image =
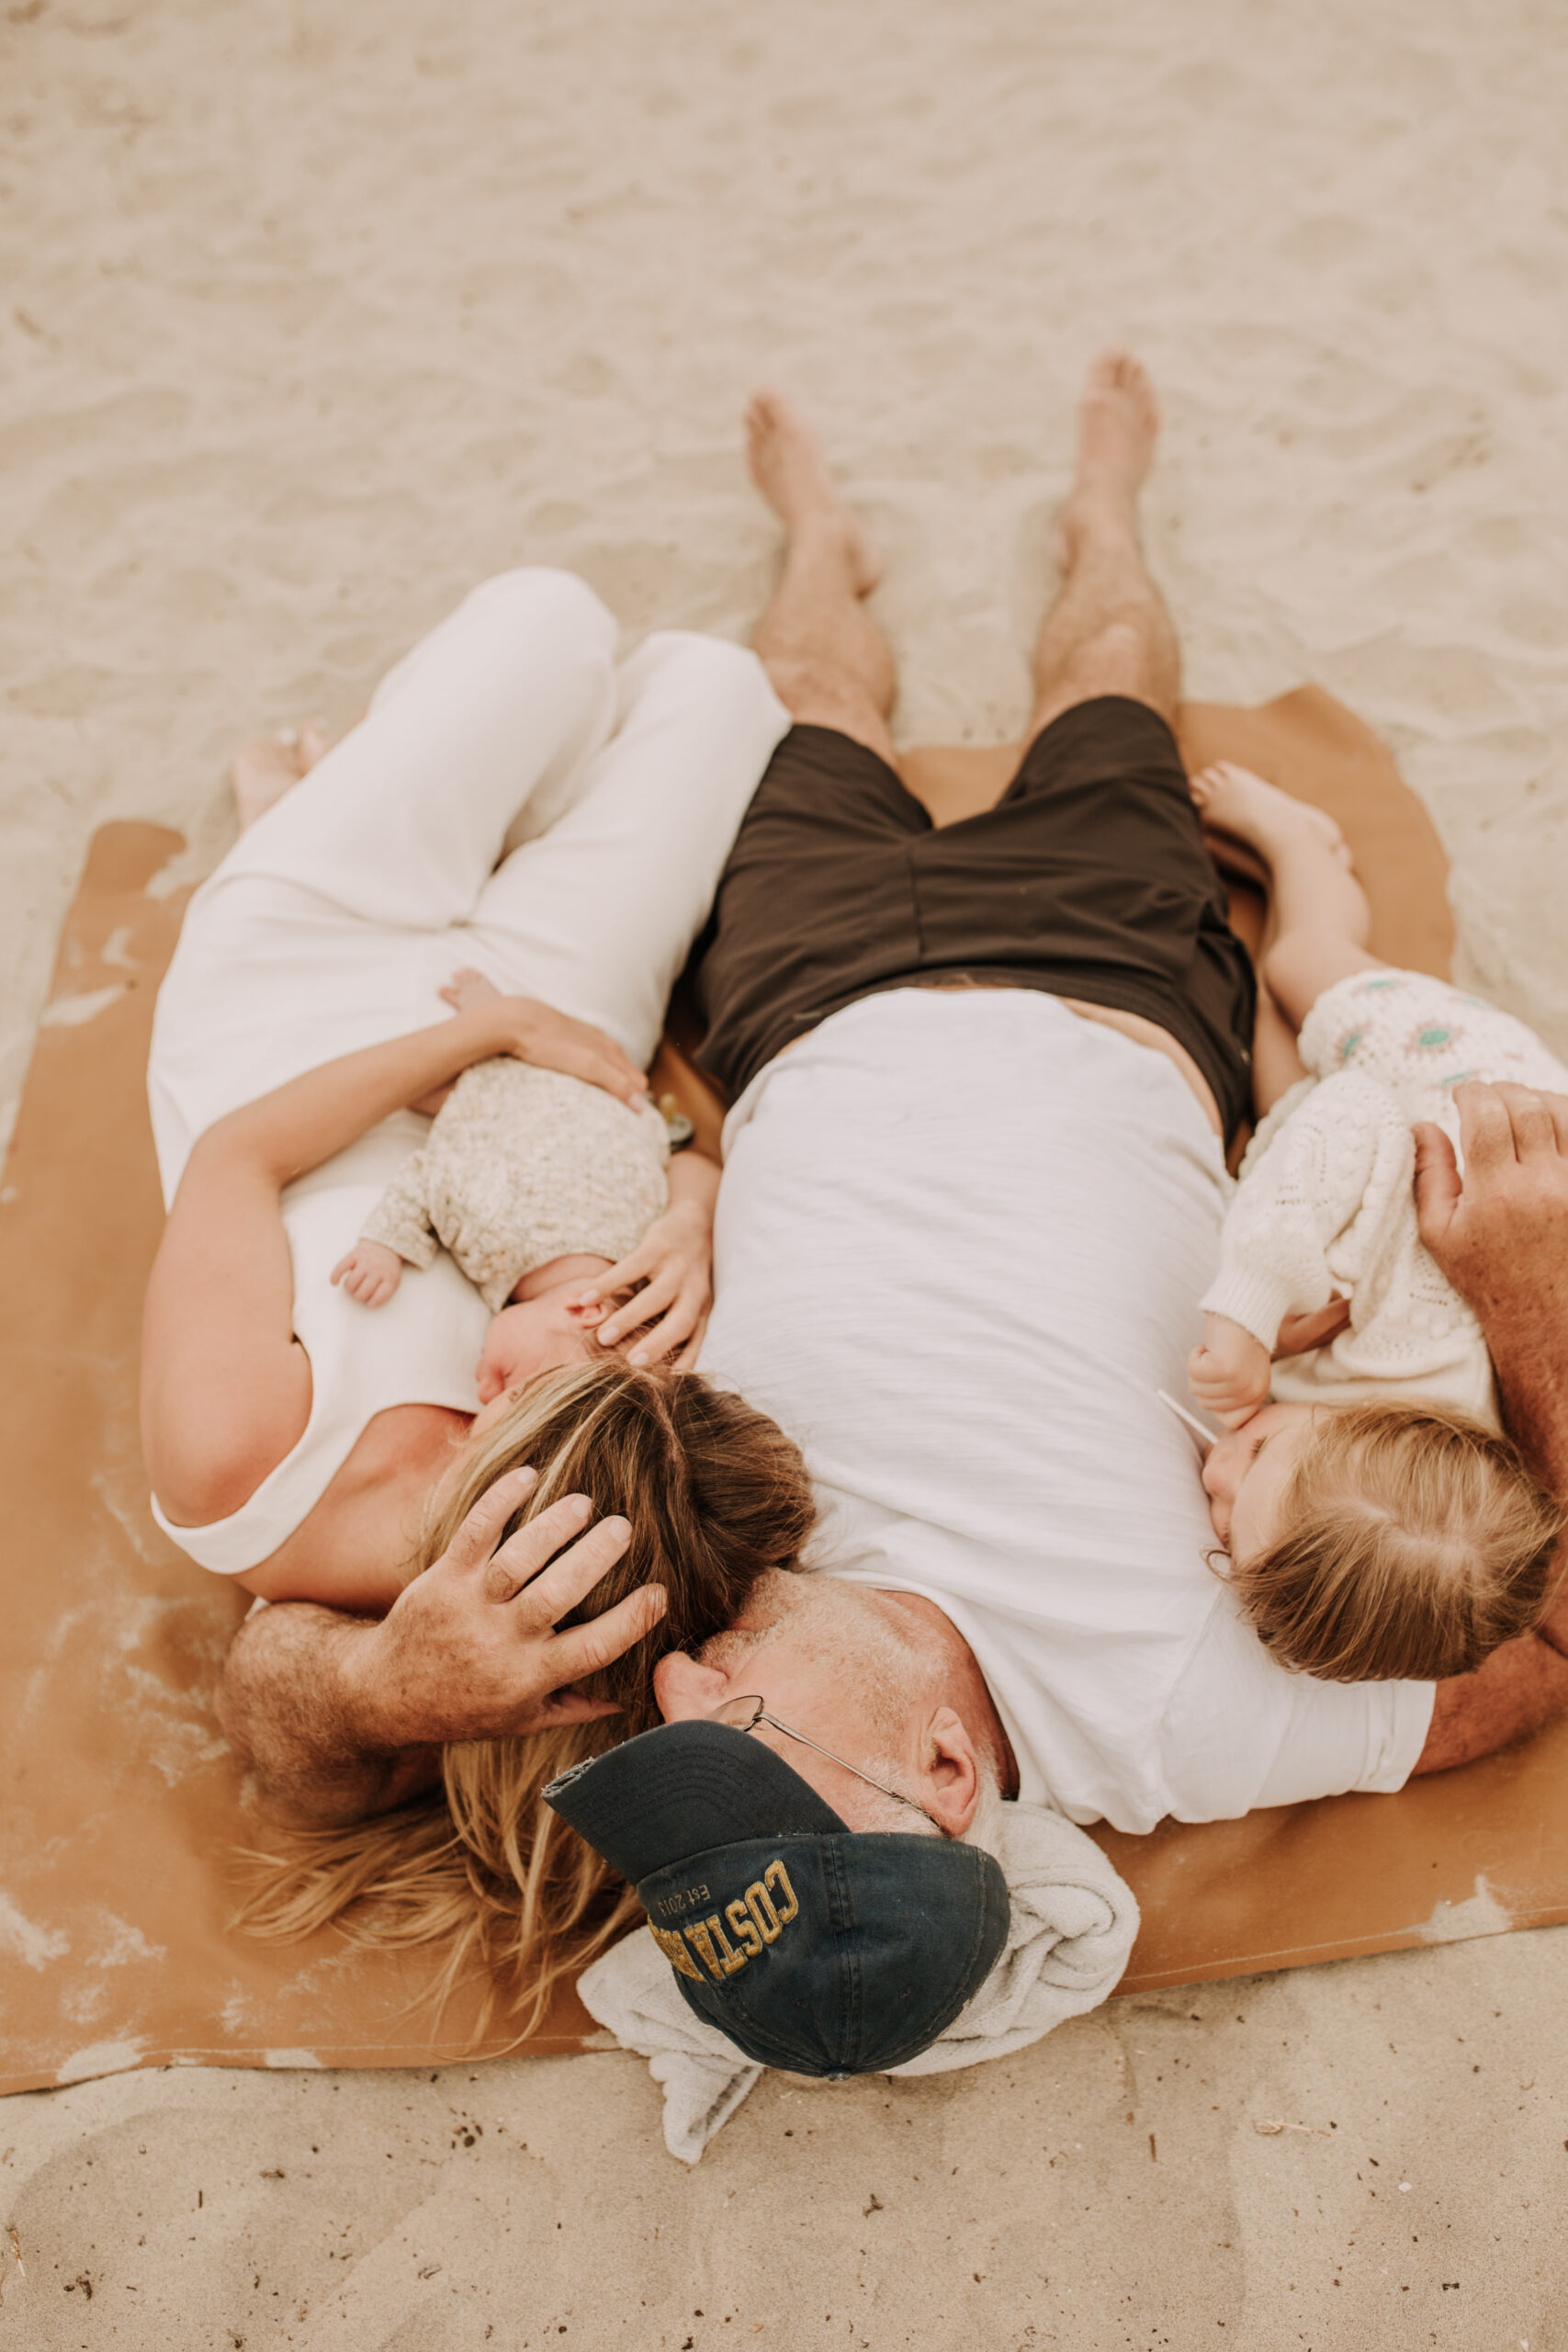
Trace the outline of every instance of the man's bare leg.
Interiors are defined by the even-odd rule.
[[[797,723],[834,728],[893,763],[894,753],[887,723],[897,687],[891,647],[863,605],[882,574],[880,563],[833,485],[817,436],[790,401],[771,390],[754,395],[746,413],[749,465],[753,482],[786,526],[787,538],[784,568],[776,590],[754,634],[753,644],[779,696]]]
[[[1160,420],[1152,384],[1141,364],[1126,353],[1108,350],[1091,363],[1079,408],[1077,464],[1074,485],[1063,514],[1064,566],[1061,586],[1042,627],[1033,661],[1035,705],[1030,726],[1031,739],[1066,709],[1102,695],[1122,695],[1145,703],[1173,723],[1179,694],[1180,667],[1178,642],[1165,603],[1145,569],[1137,530],[1136,500],[1153,457]]]

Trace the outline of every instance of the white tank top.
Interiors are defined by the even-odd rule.
[[[330,1284],[331,1270],[356,1238],[385,1188],[389,1137],[384,1128],[286,1192],[281,1206],[295,1269],[294,1330],[311,1362],[312,1398],[309,1423],[298,1442],[236,1512],[201,1528],[174,1526],[152,1498],[152,1514],[164,1533],[198,1564],[220,1574],[237,1575],[269,1558],[309,1515],[374,1415],[396,1406],[427,1403],[472,1415],[479,1408],[474,1372],[489,1319],[485,1305],[444,1251],[425,1272],[405,1267],[398,1292],[383,1307],[367,1309]]]

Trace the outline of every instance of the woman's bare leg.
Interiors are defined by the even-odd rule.
[[[749,464],[753,482],[787,528],[784,564],[776,590],[753,635],[753,644],[780,697],[796,722],[836,729],[892,762],[895,757],[887,723],[896,693],[896,669],[890,646],[863,605],[881,576],[881,564],[832,484],[818,437],[791,402],[773,391],[761,391],[750,402],[746,417]]]
[[[1103,695],[1121,695],[1144,702],[1173,723],[1179,693],[1179,650],[1168,612],[1145,565],[1137,527],[1136,501],[1153,457],[1160,420],[1152,384],[1141,363],[1124,352],[1108,350],[1090,365],[1080,403],[1077,473],[1062,518],[1064,557],[1061,586],[1041,628],[1033,661],[1035,696],[1030,738],[1071,707]]]

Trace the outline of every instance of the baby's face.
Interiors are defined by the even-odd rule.
[[[1314,1408],[1303,1404],[1268,1404],[1237,1429],[1224,1432],[1209,1451],[1201,1472],[1215,1532],[1238,1565],[1266,1552],[1282,1531],[1281,1499],[1285,1487],[1311,1428]]]
[[[581,1280],[524,1303],[511,1304],[491,1318],[475,1375],[481,1407],[504,1406],[508,1395],[545,1371],[576,1363],[604,1352],[593,1333],[609,1310],[604,1306],[579,1306],[573,1303]]]

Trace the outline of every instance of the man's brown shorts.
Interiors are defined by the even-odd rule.
[[[699,1059],[734,1098],[785,1045],[870,993],[945,980],[1030,988],[1142,1015],[1171,1034],[1190,1054],[1214,1091],[1227,1137],[1248,1114],[1255,980],[1247,955],[1227,923],[1224,890],[1205,847],[1172,730],[1148,706],[1109,695],[1070,708],[1041,731],[995,808],[940,830],[882,757],[832,729],[796,725],[779,746],[739,830],[694,969],[697,1008],[707,1031]]]

